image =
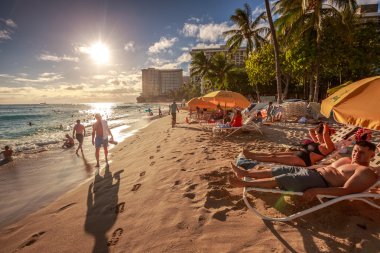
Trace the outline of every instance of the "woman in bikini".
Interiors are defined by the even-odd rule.
[[[330,153],[335,150],[335,146],[330,137],[330,132],[327,124],[323,124],[314,129],[310,130],[310,134],[314,142],[304,145],[302,150],[297,151],[293,152],[280,152],[271,154],[263,153],[254,153],[244,149],[243,154],[246,158],[262,162],[270,162],[293,166],[302,166],[307,167],[312,165],[321,160]]]

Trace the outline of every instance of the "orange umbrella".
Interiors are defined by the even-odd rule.
[[[195,98],[191,98],[193,99],[189,100],[188,105],[191,109],[196,109],[196,107],[210,109],[216,109],[216,105],[207,101],[203,100],[202,97],[197,98],[197,97]]]
[[[203,96],[203,99],[217,105],[219,104],[223,107],[230,108],[238,107],[243,108],[249,107],[250,103],[247,98],[245,98],[242,94],[235,92],[230,91],[226,91],[220,90],[222,91],[215,91],[207,94]]]
[[[380,76],[376,76],[374,77],[366,78],[348,85],[340,89],[326,99],[322,101],[321,108],[321,112],[324,116],[329,117],[332,111],[336,121],[345,124],[353,125],[380,131],[380,110],[378,109],[380,94]]]

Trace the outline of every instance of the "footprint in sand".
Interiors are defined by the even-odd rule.
[[[120,203],[115,206],[111,208],[111,211],[114,211],[116,214],[124,212],[124,210],[125,202],[122,202]]]
[[[205,215],[200,215],[198,219],[198,224],[199,226],[203,226],[205,223],[207,219]]]
[[[139,183],[132,186],[134,187],[130,190],[133,191],[137,191],[141,186],[141,184]]]
[[[221,211],[219,211],[215,213],[213,213],[215,214],[211,217],[214,218],[220,221],[226,221],[228,215],[226,214],[231,210],[227,208]]]
[[[182,182],[180,180],[176,180],[174,184],[174,185],[178,185]]]
[[[186,190],[186,192],[189,192],[194,190],[198,184],[193,184],[189,186]]]
[[[42,235],[46,233],[47,232],[44,231],[34,234],[23,243],[19,246],[19,249],[21,249],[25,247],[29,246],[35,243]]]
[[[155,148],[159,149],[160,147],[160,145],[159,145]]]
[[[154,156],[150,156],[149,159],[154,159]]]
[[[117,228],[113,233],[111,238],[112,239],[108,241],[107,245],[108,247],[116,245],[118,242],[123,233],[123,229],[121,228]]]
[[[183,195],[183,196],[189,198],[190,199],[194,199],[195,198],[195,194],[193,193],[186,193],[184,194]]]
[[[70,207],[75,204],[77,204],[75,202],[73,203],[71,203],[62,207],[58,209],[55,213],[57,213],[69,208]]]
[[[180,159],[176,160],[176,162],[180,162],[184,160],[183,159]]]
[[[156,163],[154,161],[150,163],[150,166],[152,166]]]
[[[139,174],[140,176],[141,177],[145,175],[147,173],[144,171]]]

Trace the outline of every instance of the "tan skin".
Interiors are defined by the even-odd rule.
[[[254,153],[247,150],[243,148],[243,154],[246,158],[263,162],[271,162],[294,166],[306,166],[305,162],[297,156],[292,152],[280,152],[271,154],[265,153]],[[312,152],[309,154],[310,156],[311,163],[314,164],[322,159],[333,151],[335,150],[335,146],[330,137],[329,132],[328,124],[324,124],[323,129],[323,133],[319,137],[315,135],[316,141],[318,137],[318,141],[320,144],[318,148],[323,155],[324,156]]]
[[[369,161],[376,154],[367,147],[355,145],[352,153],[351,158],[342,158],[338,160],[330,165],[321,167],[315,166],[308,167],[308,169],[316,169],[324,178],[328,182],[329,186],[328,188],[312,188],[305,191],[303,195],[306,201],[310,201],[320,194],[326,195],[341,196],[350,194],[363,192],[373,185],[380,177],[380,167],[375,168],[369,167]],[[256,180],[251,182],[246,182],[236,178],[230,178],[229,181],[232,186],[239,187],[248,187],[273,188],[278,187],[276,181],[272,176],[271,169],[246,171],[242,168],[234,165],[232,167],[237,177],[249,177],[256,178]]]

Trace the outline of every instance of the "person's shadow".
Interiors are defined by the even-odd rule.
[[[120,207],[120,203],[118,206],[118,194],[120,182],[120,174],[125,170],[119,170],[112,175],[107,164],[103,178],[99,175],[99,171],[96,172],[94,181],[89,186],[87,202],[87,213],[84,228],[86,233],[92,234],[95,238],[95,243],[92,253],[100,252],[99,253],[109,252],[108,246],[116,244],[118,238],[107,239],[106,234],[116,222]],[[117,237],[121,235],[123,231],[120,227],[114,232],[112,237]],[[115,177],[116,183],[112,184]],[[124,211],[124,206],[122,206],[122,207]]]

